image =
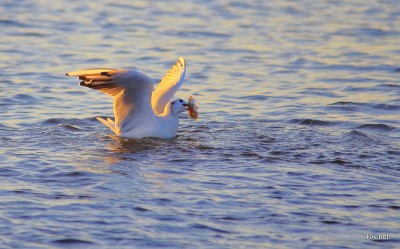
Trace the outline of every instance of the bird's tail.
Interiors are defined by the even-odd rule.
[[[107,120],[104,119],[100,117],[96,117],[96,119],[105,125],[109,128],[116,134],[117,134],[115,126],[115,122],[109,118],[107,118]]]

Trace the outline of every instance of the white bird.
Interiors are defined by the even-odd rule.
[[[117,136],[129,138],[135,138],[152,137],[169,139],[176,136],[179,123],[179,114],[187,110],[188,103],[181,99],[171,100],[182,84],[185,76],[186,66],[184,58],[180,57],[162,79],[155,89],[153,80],[146,75],[136,70],[130,69],[122,69],[100,68],[80,70],[67,73],[66,76],[78,76],[81,80],[80,85],[101,91],[113,97],[113,105],[115,121],[109,118],[105,119],[97,117],[99,121],[111,129]]]

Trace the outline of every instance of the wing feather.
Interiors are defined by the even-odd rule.
[[[70,72],[65,75],[70,76],[80,76],[97,75],[103,75],[105,76],[114,74],[119,72],[120,71],[119,69],[105,68],[94,68],[90,69],[84,69]]]
[[[75,71],[65,74],[69,76],[78,76],[81,81],[79,85],[98,90],[113,97],[114,102],[113,105],[114,109],[115,121],[112,126],[109,120],[99,119],[102,123],[106,125],[118,135],[122,134],[130,130],[136,125],[140,124],[145,119],[152,118],[155,116],[151,106],[151,96],[154,84],[151,78],[141,72],[134,70],[121,69],[99,68],[94,69],[87,69]]]
[[[156,88],[152,93],[151,102],[153,110],[157,115],[164,113],[165,106],[171,101],[177,91],[178,91],[182,84],[185,76],[186,68],[186,63],[183,57],[180,57],[176,62],[169,70],[159,83]]]

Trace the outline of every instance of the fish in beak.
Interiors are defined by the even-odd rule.
[[[199,120],[198,113],[198,107],[197,107],[194,99],[192,95],[191,97],[190,95],[187,105],[188,114],[190,118],[195,119],[198,121]]]

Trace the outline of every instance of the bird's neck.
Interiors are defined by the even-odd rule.
[[[173,112],[172,114],[171,109],[167,110],[169,111],[165,110],[163,114],[158,116],[158,118],[163,124],[163,130],[168,133],[172,133],[177,131],[179,124],[179,114],[173,115]]]
[[[163,114],[161,116],[174,118],[178,118],[179,117],[179,113],[175,113],[173,112],[171,107],[171,103],[169,103],[165,106]]]
[[[164,110],[163,114],[167,115],[171,115],[172,114],[171,103],[172,102],[170,102],[166,104]]]

